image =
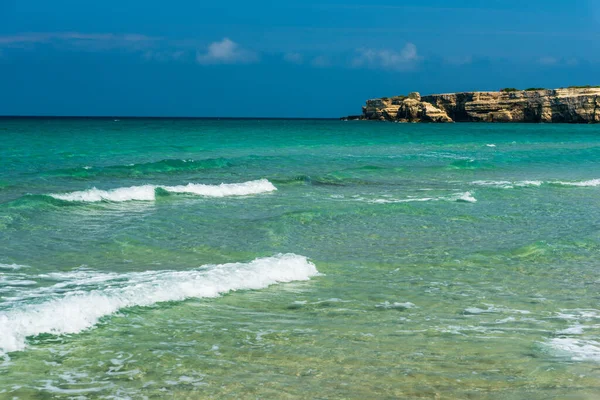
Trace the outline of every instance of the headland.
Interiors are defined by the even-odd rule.
[[[341,118],[351,120],[368,120],[402,122],[434,122],[438,123],[459,122],[515,122],[546,123],[600,123],[600,86],[578,86],[556,89],[531,88],[524,90],[509,88],[498,91],[480,91],[438,94],[422,96],[417,92],[413,92],[406,96],[385,97],[367,100],[361,115],[352,116]]]

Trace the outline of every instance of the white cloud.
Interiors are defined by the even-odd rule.
[[[352,65],[356,67],[383,68],[386,69],[404,70],[413,68],[422,58],[418,55],[417,47],[412,43],[407,43],[399,52],[397,51],[385,49],[381,50],[369,49],[358,49],[358,56],[353,59]]]
[[[323,56],[317,56],[311,60],[311,65],[315,67],[322,68],[330,66],[331,64],[330,60],[327,57]]]
[[[287,62],[295,64],[302,64],[303,62],[303,58],[302,54],[298,53],[286,53],[284,56],[284,60]]]
[[[253,52],[240,48],[239,45],[228,38],[225,38],[218,42],[214,42],[209,45],[207,52],[203,53],[198,52],[196,56],[196,60],[200,65],[219,64],[227,64],[250,63],[258,61],[258,56]]]

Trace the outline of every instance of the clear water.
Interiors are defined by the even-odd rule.
[[[0,122],[0,399],[91,398],[232,398],[292,398],[597,399],[600,392],[600,212],[600,126],[463,124],[431,125],[328,121],[184,120],[4,120]]]

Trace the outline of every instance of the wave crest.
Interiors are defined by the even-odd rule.
[[[492,187],[506,189],[512,189],[516,187],[539,187],[545,182],[537,180],[512,181],[487,181],[481,180],[483,181],[475,181],[471,183],[472,185]]]
[[[277,190],[273,184],[265,179],[257,180],[240,183],[214,185],[198,184],[190,183],[186,185],[173,186],[151,185],[136,186],[112,189],[113,190],[102,190],[94,188],[88,190],[59,194],[49,194],[53,198],[65,201],[78,202],[96,202],[105,201],[120,202],[137,200],[140,201],[153,201],[156,197],[156,189],[161,189],[167,192],[174,193],[186,193],[209,197],[217,197],[240,196],[264,193]]]
[[[64,281],[56,284],[52,297],[45,302],[12,308],[4,312],[0,312],[0,354],[23,350],[26,346],[26,338],[44,333],[60,335],[80,332],[93,326],[103,317],[114,313],[123,308],[138,306],[149,306],[159,302],[180,301],[190,298],[202,298],[215,297],[232,291],[258,289],[266,288],[272,284],[307,280],[318,274],[316,266],[305,257],[289,253],[263,258],[258,258],[248,263],[232,263],[217,265],[207,265],[193,270],[179,271],[170,270],[138,272],[121,274],[113,273],[87,272],[82,275],[79,270],[72,272],[72,277],[67,273],[54,277]],[[96,285],[96,289],[86,292],[81,291],[92,282]],[[67,279],[69,290],[64,296],[65,283]],[[48,289],[44,288],[44,293],[48,296]]]
[[[600,342],[594,340],[590,340],[570,338],[553,338],[547,343],[558,355],[567,357],[574,361],[591,361],[600,362]]]
[[[551,182],[556,185],[565,186],[588,187],[595,187],[600,186],[600,179],[593,179],[584,181],[568,182],[563,181]]]
[[[6,264],[0,263],[0,270],[18,270],[24,268],[29,268],[29,267],[25,265],[14,264]]]
[[[600,186],[600,179],[590,179],[592,180],[578,181],[558,181],[554,180],[550,181],[530,180],[518,181],[484,181],[486,180],[470,182],[472,185],[508,189],[531,187],[539,187],[543,185],[577,187],[595,187]]]
[[[443,201],[458,202],[463,202],[474,203],[478,201],[471,192],[464,192],[462,193],[457,193],[450,195],[446,196],[434,197],[422,197],[424,198],[411,197],[403,199],[384,198],[374,199],[370,199],[358,198],[355,200],[376,204],[408,203],[415,202]]]

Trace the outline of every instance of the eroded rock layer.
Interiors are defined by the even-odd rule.
[[[594,123],[600,122],[600,88],[568,88],[566,89],[487,92],[470,92],[428,95],[421,97],[416,91],[408,96],[386,97],[367,101],[358,119],[404,122],[517,122]]]

